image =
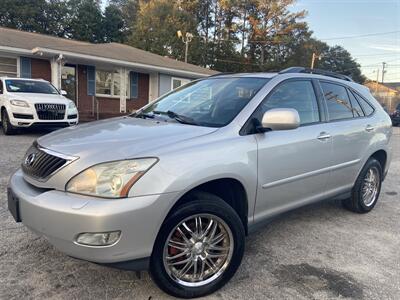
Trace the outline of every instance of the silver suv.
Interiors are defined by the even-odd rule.
[[[64,129],[39,138],[28,151],[20,169],[10,179],[8,191],[9,209],[17,222],[22,222],[62,251],[73,257],[127,269],[149,269],[152,277],[159,287],[171,295],[188,298],[206,295],[220,288],[234,275],[242,260],[246,235],[273,216],[316,201],[335,198],[342,200],[345,207],[357,213],[367,213],[376,205],[383,180],[389,168],[391,153],[389,143],[392,133],[391,120],[367,89],[344,76],[299,68],[291,68],[279,73],[225,74],[191,82],[169,93],[132,115]]]

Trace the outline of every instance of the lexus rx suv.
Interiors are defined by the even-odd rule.
[[[14,134],[18,128],[25,128],[33,126],[51,126],[64,127],[78,124],[78,112],[74,102],[63,96],[67,93],[63,91],[59,92],[55,87],[45,80],[37,79],[29,79],[0,77],[0,115],[3,132],[7,135]]]
[[[8,187],[9,210],[17,222],[21,222],[62,251],[73,257],[126,269],[148,269],[155,283],[169,295],[188,298],[203,296],[215,291],[225,284],[237,271],[244,253],[246,236],[273,216],[317,201],[335,198],[341,200],[345,208],[357,213],[366,213],[372,210],[378,201],[382,183],[390,164],[392,127],[390,118],[366,88],[341,75],[302,68],[290,68],[279,73],[223,74],[191,82],[163,96],[132,115],[66,128],[38,138],[28,150],[19,170],[11,177]]]

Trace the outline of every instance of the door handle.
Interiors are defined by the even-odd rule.
[[[319,136],[318,135],[317,139],[323,141],[331,138],[331,135],[330,134],[325,132],[321,132]]]
[[[367,132],[370,132],[374,130],[375,128],[373,126],[369,125],[367,125],[365,129]]]

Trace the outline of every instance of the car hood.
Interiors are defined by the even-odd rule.
[[[29,93],[9,93],[9,98],[11,99],[24,100],[28,102],[33,104],[38,103],[54,103],[67,104],[70,100],[61,95],[55,94],[49,94]]]
[[[97,157],[104,161],[156,155],[158,151],[171,144],[175,144],[182,141],[208,134],[214,132],[217,128],[202,127],[182,124],[173,122],[159,121],[147,119],[141,119],[127,116],[83,124],[53,132],[38,139],[38,144],[43,147],[64,154],[83,158],[86,157]]]

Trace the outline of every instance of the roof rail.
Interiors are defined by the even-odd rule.
[[[239,74],[236,72],[222,72],[215,74],[208,76],[209,77],[213,77],[225,75]]]
[[[348,76],[341,74],[329,71],[318,69],[313,69],[302,67],[290,67],[279,72],[279,74],[296,73],[305,73],[321,75],[327,76],[352,82],[353,82],[352,78]]]

